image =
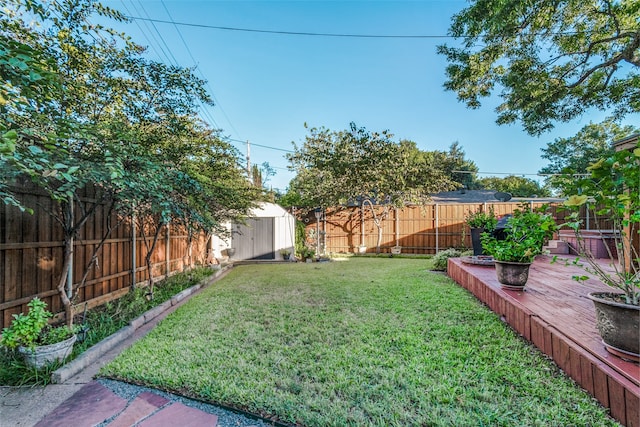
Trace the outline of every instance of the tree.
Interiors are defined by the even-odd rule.
[[[587,168],[601,158],[607,158],[613,155],[612,142],[631,135],[640,130],[630,125],[626,126],[621,126],[611,120],[607,120],[601,123],[590,123],[582,128],[576,135],[568,138],[557,138],[542,149],[542,158],[546,159],[551,163],[539,170],[540,174],[551,175],[546,180],[548,186],[564,194],[566,188],[571,186],[576,177],[569,179],[571,175],[582,176],[590,174]]]
[[[431,163],[440,164],[445,173],[450,177],[452,181],[457,182],[462,187],[468,189],[474,189],[478,187],[476,175],[478,168],[473,161],[465,159],[465,153],[462,147],[458,142],[453,142],[447,151],[437,151],[427,152],[432,158]]]
[[[294,143],[294,153],[287,156],[296,175],[290,186],[298,192],[303,206],[310,208],[317,207],[333,207],[353,203],[366,204],[370,207],[379,232],[377,247],[380,251],[382,224],[393,206],[403,206],[408,203],[423,203],[429,200],[431,194],[453,188],[455,184],[431,158],[417,148],[415,143],[410,141],[392,142],[393,135],[387,131],[370,132],[351,123],[349,129],[341,131],[331,131],[325,128],[311,128],[301,148]],[[383,207],[379,214],[374,206]]]
[[[497,107],[497,123],[504,124],[520,121],[529,134],[538,135],[553,128],[553,121],[568,122],[592,108],[610,112],[618,119],[640,110],[640,22],[637,18],[640,14],[640,3],[636,0],[546,0],[532,1],[510,0],[477,0],[453,17],[449,32],[453,36],[462,40],[460,47],[439,46],[437,51],[448,59],[446,89],[456,92],[459,99],[472,108],[480,108],[481,100],[499,89],[503,103]]]
[[[528,178],[511,175],[503,178],[493,177],[488,177],[479,179],[479,183],[483,188],[508,193],[515,197],[545,197],[550,195],[550,191],[542,186],[536,181]]]
[[[221,221],[244,215],[255,196],[240,169],[238,153],[197,120],[198,104],[211,102],[202,80],[195,77],[190,69],[169,66],[142,58],[143,49],[125,36],[90,22],[93,16],[122,20],[122,15],[92,0],[60,0],[44,6],[36,0],[0,0],[6,14],[0,15],[0,114],[0,196],[5,203],[27,210],[11,191],[11,184],[20,179],[29,181],[48,194],[53,203],[49,215],[62,226],[64,239],[64,260],[58,288],[69,326],[72,321],[72,302],[77,290],[67,279],[73,255],[73,238],[100,205],[105,204],[110,212],[118,210],[119,222],[134,212],[141,221],[151,218],[156,220],[152,243],[148,248],[147,263],[151,283],[150,257],[162,226],[173,220],[187,227],[190,238],[198,230],[209,232],[220,229]],[[99,243],[85,270],[83,282],[101,247]],[[80,197],[88,187],[93,192],[90,200]],[[103,237],[103,243],[113,228],[109,224]]]

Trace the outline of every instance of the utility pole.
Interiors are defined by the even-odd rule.
[[[247,164],[246,169],[247,167],[247,173],[249,181],[252,182],[251,164],[250,157],[250,143],[248,139],[247,141],[247,157],[246,155],[247,160]]]

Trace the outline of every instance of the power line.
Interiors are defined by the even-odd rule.
[[[371,34],[326,33],[304,32],[273,30],[267,30],[233,27],[219,26],[200,24],[180,22],[130,16],[127,16],[128,19],[135,20],[139,20],[178,25],[183,26],[231,31],[258,33],[285,35],[312,36],[328,37],[351,38],[366,38],[399,39],[431,39],[460,38],[455,36],[445,35],[393,35]]]
[[[164,1],[165,0],[161,0],[161,4],[162,4],[170,20],[173,24],[184,46],[196,69],[205,82],[205,85],[212,97],[216,106],[218,107],[226,119],[232,130],[238,135],[240,134],[234,127],[222,106],[216,97],[213,90],[210,85],[208,81],[198,66],[198,63],[194,57],[180,30],[175,22]],[[213,123],[215,123],[212,116],[209,115]],[[207,109],[203,104],[203,110]],[[204,114],[209,114],[206,110]]]
[[[294,151],[280,148],[276,147],[258,144],[251,142],[251,146],[254,146],[273,150],[285,152],[290,153],[294,153]],[[227,137],[225,137],[226,140],[241,143],[246,145],[248,141],[244,141]]]
[[[561,176],[565,176],[565,174],[551,174],[529,173],[518,173],[512,172],[514,173],[498,172],[483,172],[469,171],[455,170],[451,173],[475,174],[492,175],[497,175],[520,176],[535,176],[544,177]],[[579,177],[590,176],[590,174],[570,174],[574,177]]]

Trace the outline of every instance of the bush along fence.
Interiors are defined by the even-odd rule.
[[[184,228],[172,224],[160,225],[154,221],[147,221],[141,224],[133,218],[119,216],[104,205],[99,205],[79,230],[73,241],[72,268],[67,280],[74,288],[73,302],[76,312],[97,306],[118,298],[128,291],[133,284],[142,285],[148,282],[147,254],[151,253],[149,260],[153,279],[160,279],[196,264],[205,263],[208,252],[208,238],[203,233],[190,237]],[[64,244],[62,227],[49,213],[52,207],[51,199],[47,195],[24,189],[22,197],[28,205],[37,207],[32,214],[24,212],[10,205],[0,205],[0,329],[9,325],[13,315],[27,310],[27,303],[36,296],[46,302],[50,311],[57,314],[64,311],[57,287],[60,281],[63,264]],[[80,200],[92,204],[91,194],[85,194]],[[75,206],[76,215],[82,215],[82,206]],[[156,244],[152,245],[157,231]]]
[[[403,208],[397,208],[379,205],[375,206],[332,208],[324,210],[320,216],[312,212],[307,216],[300,218],[306,225],[306,244],[321,253],[393,253],[399,251],[405,254],[434,254],[450,248],[471,248],[470,230],[465,222],[465,215],[469,212],[483,211],[488,212],[491,207],[499,218],[521,207],[523,203],[532,208],[543,206],[545,202],[535,201],[516,202],[454,203],[435,203],[422,206],[407,206]],[[562,223],[568,213],[563,210],[560,203],[547,203],[557,223]],[[590,228],[599,229],[606,225],[586,222]],[[587,216],[586,209],[582,217]]]

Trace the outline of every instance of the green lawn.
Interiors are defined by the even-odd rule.
[[[351,258],[342,262],[235,267],[231,273],[180,308],[143,339],[103,369],[102,375],[171,391],[288,422],[311,426],[420,425],[472,426],[517,425],[562,426],[615,425],[600,405],[559,371],[556,366],[504,325],[496,316],[444,275],[429,272],[429,260],[365,258]]]

